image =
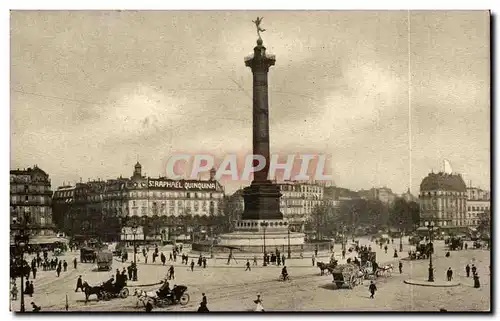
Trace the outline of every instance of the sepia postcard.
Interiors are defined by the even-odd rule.
[[[11,10],[10,19],[10,312],[62,312],[201,312],[491,312],[491,286],[490,11],[379,10],[375,11],[271,11]]]

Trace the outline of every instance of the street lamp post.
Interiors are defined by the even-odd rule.
[[[132,227],[131,228],[133,236],[133,242],[134,260],[134,268],[135,270],[133,274],[133,281],[137,281],[137,274],[136,253],[136,239],[137,229],[138,227],[136,223],[133,223]]]
[[[402,238],[403,238],[402,221],[400,221],[400,237],[399,252],[402,252],[403,251],[403,247]]]
[[[29,213],[24,212],[24,217],[19,227],[19,233],[14,236],[15,243],[16,247],[20,252],[20,284],[21,282],[20,289],[21,293],[20,304],[20,312],[25,312],[24,291],[24,272],[25,274],[24,267],[25,269],[24,262],[24,248],[28,245],[29,237],[26,233],[26,226],[29,220]]]
[[[291,228],[289,224],[288,226],[288,259],[291,259],[291,254],[290,239],[290,228]]]
[[[429,231],[429,239],[430,243],[429,254],[429,260],[428,277],[428,281],[430,282],[434,282],[434,274],[432,261],[433,243],[432,244],[433,238],[432,240],[433,234],[434,222],[427,222],[426,220],[425,225]]]
[[[268,222],[261,222],[261,227],[263,227],[263,254],[264,258],[263,262],[263,266],[267,266],[266,257],[266,227],[268,226]]]

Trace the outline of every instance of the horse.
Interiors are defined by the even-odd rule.
[[[338,261],[336,260],[332,261],[334,262],[329,263],[317,262],[317,266],[320,270],[321,274],[319,275],[324,275],[324,271],[327,270],[327,274],[331,274],[333,269],[338,265]]]
[[[141,303],[145,306],[150,299],[154,301],[159,297],[155,291],[147,291],[135,289],[133,295],[137,297],[136,307],[139,307],[139,303]]]
[[[383,276],[390,276],[392,274],[393,270],[393,264],[390,264],[383,267],[379,267],[377,270],[376,275],[379,276],[381,272]]]
[[[317,262],[317,266],[320,270],[320,275],[324,275],[324,271],[327,270],[327,274],[329,272],[327,266],[328,265],[322,262]]]
[[[97,297],[98,302],[102,296],[103,287],[101,286],[93,286],[95,287],[90,286],[86,281],[84,282],[82,287],[83,287],[86,299],[85,302],[88,302],[89,296],[95,294]]]

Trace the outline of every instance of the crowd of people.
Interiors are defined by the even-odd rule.
[[[36,279],[38,269],[40,268],[44,271],[51,271],[55,270],[58,278],[62,271],[67,272],[68,264],[65,259],[60,259],[56,256],[49,258],[48,254],[45,250],[42,257],[38,251],[30,262],[24,260],[26,282],[24,292],[25,295],[33,296],[34,290],[34,286],[33,281],[29,278]],[[181,256],[181,264],[187,265],[194,271],[195,263],[201,268],[207,268],[207,258],[200,254],[196,259],[196,263],[193,257],[189,263],[189,256],[182,252],[183,246],[174,246],[172,250],[169,254],[169,262],[176,262],[177,256]],[[116,275],[103,284],[107,287],[112,288],[126,285],[127,280],[133,279],[134,271],[132,264],[122,270],[116,269]],[[288,272],[285,264],[286,258],[277,248],[274,252],[265,254],[264,261],[267,265],[283,266],[280,276],[283,280],[288,279]],[[466,278],[473,277],[474,288],[480,288],[478,271],[476,265],[465,265]],[[156,263],[158,256],[163,266],[167,264],[166,256],[155,246],[152,257],[152,263]],[[349,249],[350,252],[354,251],[359,252],[372,252],[371,245],[360,245],[357,242],[354,247]],[[253,266],[257,266],[257,256],[254,256],[253,260],[247,259],[244,265],[244,271],[251,271]],[[207,300],[204,293],[203,298],[197,312],[208,312]],[[374,298],[378,286],[371,280],[368,287],[370,294],[370,298]],[[174,264],[170,264],[168,269],[167,280],[175,280],[175,271]],[[84,291],[84,283],[81,275],[77,278],[75,293],[79,290]],[[449,267],[445,273],[447,281],[452,281],[454,276],[453,267]],[[18,296],[18,288],[14,283],[11,289],[11,295],[13,300],[17,300]],[[144,263],[147,264],[148,260],[149,247],[143,247],[142,252],[144,259]],[[259,295],[256,301],[256,310],[264,311],[261,299]],[[159,290],[170,293],[168,282]],[[403,264],[400,260],[398,266],[400,275],[403,273]],[[381,242],[377,242],[383,249],[386,254],[388,250],[387,242],[384,247]],[[227,264],[231,264],[234,259],[230,252]],[[314,266],[317,256],[317,251],[312,257],[312,262]],[[74,269],[77,269],[77,260],[76,257],[73,261]],[[397,249],[394,249],[394,258],[398,257]],[[345,258],[346,253],[345,248],[342,252],[342,258]],[[356,256],[354,263],[360,265]],[[151,311],[153,307],[146,307],[146,310]],[[334,261],[334,252],[331,257]],[[37,306],[39,312],[41,308]],[[449,254],[444,257],[450,257]]]

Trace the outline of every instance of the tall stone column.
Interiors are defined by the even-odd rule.
[[[281,194],[278,186],[272,183],[268,178],[270,156],[269,117],[268,94],[268,76],[269,68],[275,64],[275,56],[267,54],[261,38],[259,38],[253,54],[245,59],[245,65],[251,68],[253,75],[253,154],[263,156],[266,161],[265,167],[261,170],[254,173],[254,179],[250,187],[245,188],[243,195],[245,203],[245,210],[242,216],[243,219],[283,219],[283,215],[280,211],[279,200]]]

